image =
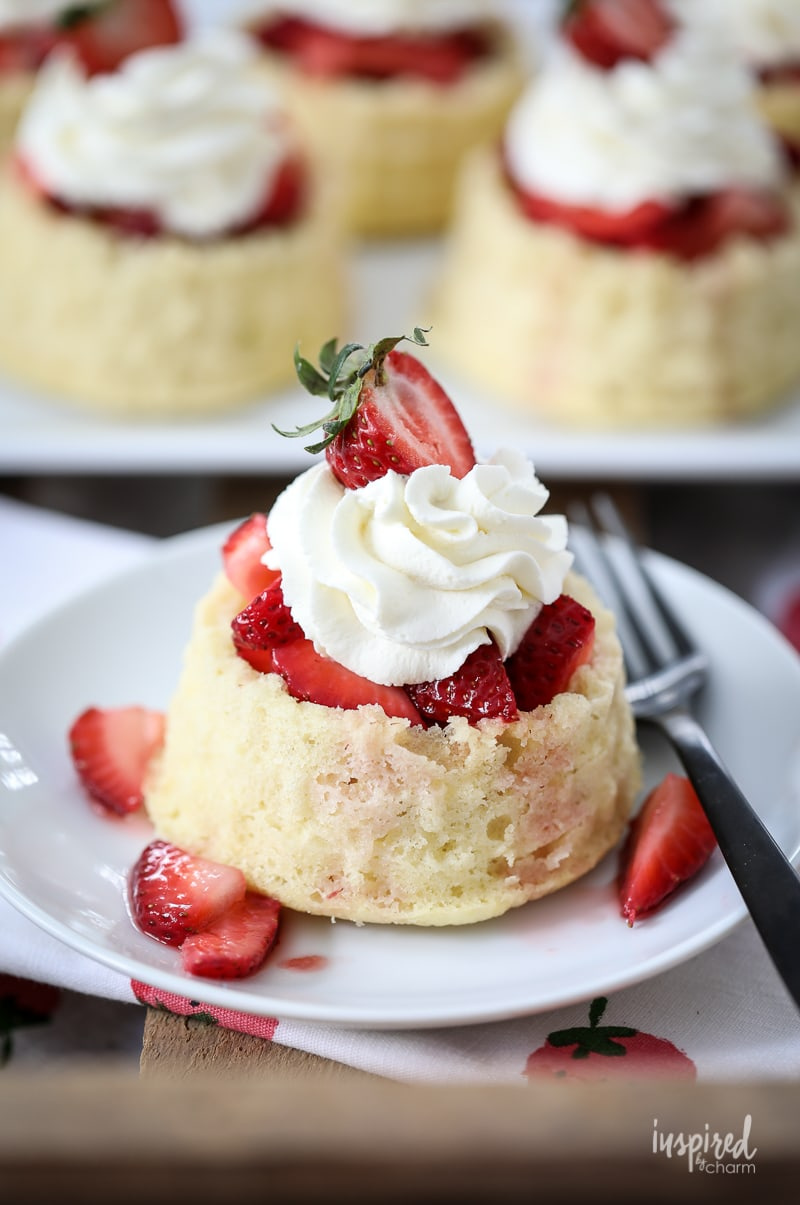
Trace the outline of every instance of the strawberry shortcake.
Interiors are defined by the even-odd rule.
[[[582,0],[570,6],[548,62],[512,112],[500,147],[473,157],[462,178],[454,226],[433,310],[438,349],[463,376],[533,414],[582,426],[695,426],[748,416],[776,403],[800,380],[800,230],[787,199],[785,166],[777,141],[754,110],[751,77],[721,35],[717,21],[693,0]]]
[[[115,73],[88,75],[73,52],[56,52],[45,64],[19,127],[14,155],[0,194],[0,368],[21,380],[109,413],[154,416],[220,409],[288,383],[295,342],[320,338],[343,323],[344,268],[337,222],[284,109],[257,64],[257,48],[247,37],[230,29],[134,54]]]
[[[248,888],[303,912],[367,922],[444,925],[478,922],[557,889],[586,873],[615,845],[625,828],[639,782],[639,760],[613,619],[584,580],[572,572],[565,518],[541,514],[548,496],[525,457],[511,450],[478,464],[469,436],[449,398],[417,356],[388,338],[370,346],[325,344],[318,367],[297,355],[298,375],[309,391],[327,397],[331,411],[296,434],[323,437],[308,450],[326,453],[280,495],[269,515],[254,514],[232,533],[222,551],[224,569],[198,606],[181,680],[167,713],[165,747],[150,765],[143,797],[159,843],[242,871]]]
[[[113,71],[126,56],[145,47],[178,42],[182,35],[182,21],[172,0],[91,0],[81,3],[70,0],[0,0],[0,152],[4,153],[11,145],[18,120],[35,82],[36,74],[46,58],[56,46],[71,46],[89,72]]]
[[[336,181],[352,230],[375,237],[426,233],[440,229],[448,219],[456,174],[465,153],[479,143],[496,138],[524,80],[524,64],[511,30],[498,16],[492,0],[272,0],[248,26],[262,44],[264,64],[279,86],[325,173]]]

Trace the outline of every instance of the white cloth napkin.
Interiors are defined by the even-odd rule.
[[[212,1012],[222,1024],[397,1080],[449,1082],[521,1082],[529,1056],[546,1044],[549,1033],[588,1024],[589,1002],[513,1021],[426,1031],[367,1032],[292,1021],[249,1018],[132,985],[128,979],[78,954],[39,929],[0,898],[0,972],[129,1003],[141,998],[185,1013]],[[655,1068],[667,1075],[686,1070],[691,1060],[698,1078],[714,1080],[796,1079],[800,1073],[800,1020],[750,922],[745,922],[714,948],[654,979],[611,995],[601,1025],[629,1027],[678,1048],[649,1043],[661,1052]],[[149,538],[60,516],[0,497],[0,549],[4,586],[0,594],[0,649],[22,627],[71,595],[144,557],[153,543]],[[608,1075],[630,1071],[636,1059],[608,1058]],[[567,1074],[582,1070],[582,1060],[564,1059]]]

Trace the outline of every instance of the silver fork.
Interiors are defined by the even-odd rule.
[[[694,646],[639,554],[614,503],[606,494],[593,497],[590,508],[579,504],[570,510],[577,524],[572,529],[572,544],[577,564],[615,612],[628,675],[627,695],[636,718],[656,724],[670,741],[693,784],[718,841],[719,847],[761,937],[796,1006],[800,1009],[800,877],[764,826],[724,766],[708,736],[689,709],[690,700],[706,680],[709,665],[707,656]],[[602,533],[613,536],[610,548]]]

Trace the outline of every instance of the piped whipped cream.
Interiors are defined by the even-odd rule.
[[[800,62],[800,3],[796,0],[714,0],[721,19],[725,22],[737,48],[745,60],[760,68],[773,67]]]
[[[690,195],[702,195],[732,185],[778,186],[784,168],[773,136],[755,112],[752,77],[726,42],[717,20],[694,0],[669,0],[678,26],[652,62],[625,59],[608,72],[590,63],[564,41],[554,46],[548,64],[531,84],[510,117],[505,138],[506,161],[512,178],[522,188],[566,204],[595,207],[610,212],[624,212],[647,200],[678,204]]]
[[[69,9],[75,7],[75,0],[0,0],[0,31],[17,28],[51,23]],[[80,6],[88,8],[99,6],[104,0],[90,0]]]
[[[439,33],[479,25],[497,13],[493,0],[282,0],[278,0],[272,7],[284,14],[302,18],[348,34],[367,36],[379,36],[400,33]]]
[[[291,134],[286,117],[270,84],[258,69],[256,44],[234,30],[210,30],[180,44],[144,50],[129,57],[117,73],[89,77],[69,52],[55,52],[43,67],[17,134],[19,153],[49,193],[75,206],[142,208],[156,214],[164,228],[186,237],[208,238],[247,222],[265,201],[290,147]]]
[[[284,598],[316,649],[369,680],[386,685],[403,685],[444,678],[455,672],[474,649],[494,638],[504,659],[515,651],[539,609],[559,596],[572,556],[566,551],[567,529],[565,517],[539,515],[549,496],[530,463],[519,452],[503,450],[458,480],[442,465],[423,466],[407,476],[392,472],[356,491],[343,488],[323,460],[300,476],[280,495],[269,516],[270,550],[263,562],[281,570]]]

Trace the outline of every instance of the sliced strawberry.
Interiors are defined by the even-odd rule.
[[[529,711],[548,703],[558,694],[566,691],[576,670],[591,658],[594,645],[595,620],[591,612],[569,596],[563,594],[551,604],[544,606],[529,628],[516,651],[506,662],[506,670],[520,710]]]
[[[307,168],[304,160],[298,154],[290,154],[285,160],[278,170],[264,201],[253,217],[229,233],[233,235],[242,235],[268,227],[285,225],[296,219],[302,210],[307,190]]]
[[[89,74],[112,72],[128,55],[145,48],[179,42],[182,36],[181,22],[171,0],[113,0],[93,10],[87,7],[85,16],[75,17],[65,24],[59,40],[73,45]]]
[[[424,717],[436,723],[445,723],[453,716],[464,716],[473,724],[488,718],[501,718],[507,721],[518,719],[517,703],[505,668],[497,646],[493,643],[478,646],[468,657],[456,673],[444,679],[406,686],[408,694]]]
[[[232,621],[233,642],[237,649],[263,650],[304,638],[304,632],[293,616],[284,599],[281,580],[277,579],[264,591],[251,601]]]
[[[17,29],[6,31],[0,39],[0,74],[32,73],[38,70],[44,60],[58,42],[58,31],[50,26],[24,26]]]
[[[319,443],[306,447],[311,452],[325,451],[331,470],[344,486],[355,490],[391,471],[407,475],[423,465],[440,464],[449,466],[454,476],[461,478],[475,465],[474,450],[467,431],[449,397],[416,357],[394,349],[404,337],[383,339],[366,349],[351,343],[338,352],[334,340],[320,352],[320,370],[296,355],[296,367],[301,383],[312,393],[332,398],[334,408],[320,420],[283,435],[304,436],[321,427],[326,437]],[[427,346],[423,331],[416,329],[411,340],[419,346]]]
[[[244,875],[239,869],[223,865],[186,852],[167,841],[155,840],[144,849],[132,871],[129,886],[129,898],[134,919],[144,933],[168,945],[180,946],[189,935],[207,928],[229,909],[243,900],[247,889]]]
[[[671,37],[674,26],[672,18],[660,0],[574,0],[563,25],[564,35],[586,60],[605,70],[613,69],[624,58],[650,62]]]
[[[257,35],[264,45],[291,58],[300,70],[307,75],[324,78],[352,77],[379,80],[390,79],[399,76],[412,76],[444,85],[459,80],[474,62],[489,52],[488,40],[481,31],[469,29],[423,35],[356,36],[297,17],[277,17],[259,29]]]
[[[137,809],[143,804],[143,783],[150,760],[163,744],[165,724],[164,713],[134,706],[116,709],[89,708],[76,719],[69,731],[69,742],[72,759],[82,784],[92,799],[108,811],[124,815]]]
[[[590,240],[604,243],[633,246],[671,217],[675,209],[657,201],[646,201],[625,212],[614,213],[590,207],[564,204],[535,193],[520,189],[515,189],[519,205],[525,214],[534,221],[557,225]]]
[[[218,979],[235,979],[249,976],[260,968],[277,939],[281,907],[278,900],[249,891],[241,901],[235,904],[203,930],[188,937],[181,946],[181,959],[184,970],[196,976]]]
[[[248,601],[269,588],[280,576],[279,571],[267,568],[261,561],[262,556],[272,548],[267,533],[267,519],[263,513],[257,512],[241,523],[228,538],[222,548],[223,566],[229,581],[239,592]]]
[[[311,702],[334,708],[353,710],[363,705],[378,704],[388,716],[396,716],[408,719],[413,724],[423,724],[422,716],[402,688],[375,684],[316,652],[310,640],[301,640],[272,649],[273,670],[282,676],[291,695],[298,700]]]
[[[788,208],[781,197],[768,191],[741,187],[730,187],[708,196],[691,200],[667,221],[647,232],[639,240],[639,245],[689,261],[711,254],[733,236],[742,235],[766,241],[787,231],[791,221]]]
[[[681,884],[698,872],[708,859],[716,846],[716,839],[692,785],[685,777],[669,773],[662,782],[649,794],[640,812],[632,823],[621,861],[619,896],[622,915],[631,925],[642,916],[651,912]]]

